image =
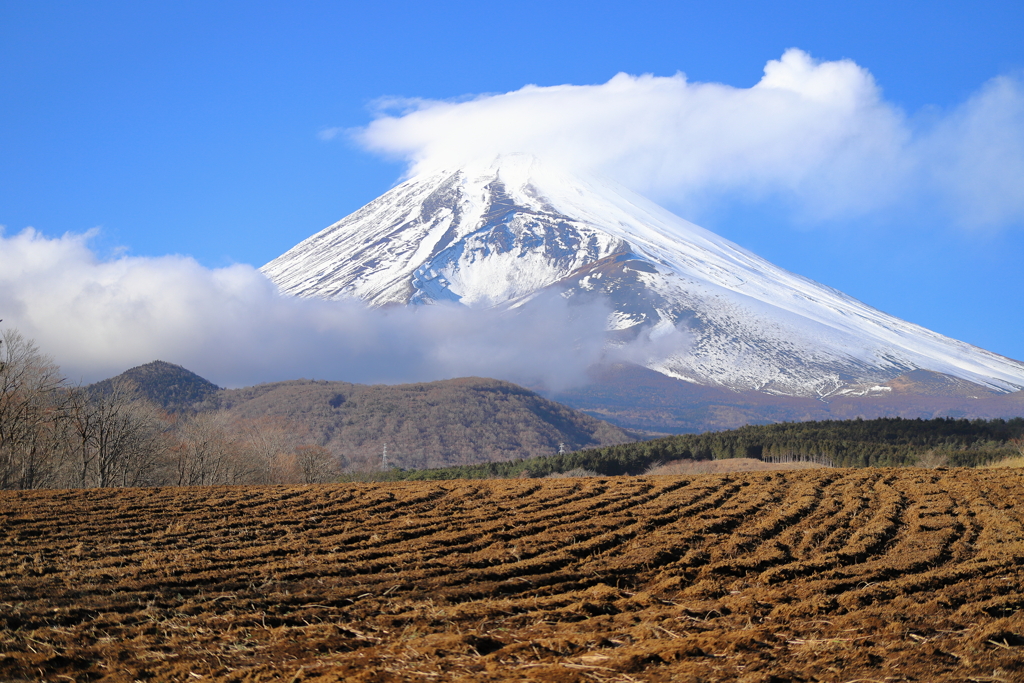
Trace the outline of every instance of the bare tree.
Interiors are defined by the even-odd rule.
[[[339,474],[338,460],[327,448],[317,445],[306,445],[298,447],[295,451],[295,459],[301,478],[302,483],[311,484],[328,482]]]
[[[299,442],[298,429],[280,419],[262,418],[255,420],[245,420],[234,423],[244,444],[243,459],[250,464],[251,483],[280,484],[293,482],[295,478],[290,457],[291,452]]]
[[[332,466],[334,459],[327,450],[316,446],[312,452],[302,451],[304,458],[298,457],[308,430],[277,418],[263,418],[255,420],[233,420],[226,412],[207,412],[181,418],[175,430],[176,443],[172,455],[174,474],[171,484],[191,486],[249,484],[281,484],[327,480],[335,470]]]
[[[53,485],[60,464],[58,442],[59,427],[65,415],[63,401],[65,395],[62,390],[65,381],[54,361],[39,351],[35,344],[15,330],[4,330],[0,339],[0,489],[14,489],[37,488]]]
[[[94,447],[98,430],[97,420],[92,408],[88,392],[79,386],[68,391],[68,418],[64,426],[66,450],[68,454],[67,463],[67,473],[64,484],[73,488],[83,488],[89,485],[90,476],[97,453]]]
[[[202,485],[316,482],[326,481],[337,474],[337,459],[323,446],[303,445],[309,431],[280,419],[232,420],[222,411],[179,417],[174,425],[164,412],[141,396],[134,383],[120,378],[101,390],[67,386],[58,366],[15,330],[6,330],[0,338],[0,489],[55,487],[103,487],[153,485]]]
[[[97,452],[96,465],[96,485],[101,487],[118,486],[134,486],[153,483],[152,475],[163,446],[161,439],[163,431],[159,409],[139,395],[137,387],[128,380],[116,380],[110,392],[93,397],[93,408],[97,426],[95,443]]]
[[[107,392],[96,392],[77,387],[69,391],[65,439],[68,460],[66,484],[75,487],[117,487],[147,485],[161,483],[157,477],[159,460],[165,449],[164,436],[166,423],[160,410],[140,395],[133,382],[118,378]]]
[[[175,448],[174,462],[177,486],[199,486],[240,483],[237,463],[238,439],[232,432],[225,416],[219,413],[200,413],[180,420],[177,432],[178,443]]]

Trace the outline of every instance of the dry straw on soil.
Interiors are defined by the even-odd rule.
[[[812,469],[826,467],[822,464],[806,461],[800,461],[785,463],[773,463],[751,458],[729,458],[713,460],[681,460],[670,462],[652,467],[644,474],[651,475],[675,475],[720,474],[738,472],[772,471]]]
[[[984,466],[985,467],[990,469],[995,468],[1024,468],[1024,456],[1012,457]]]
[[[1024,474],[1019,470],[816,470],[718,475],[233,488],[0,493],[0,680],[459,681],[1020,681],[1024,655]]]

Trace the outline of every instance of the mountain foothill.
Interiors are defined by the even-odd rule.
[[[595,418],[509,382],[475,377],[400,385],[364,385],[335,381],[298,379],[237,389],[222,389],[185,368],[158,360],[91,386],[101,392],[122,379],[135,383],[140,395],[167,410],[182,415],[215,414],[238,424],[272,423],[293,433],[299,440],[325,447],[338,458],[341,468],[348,470],[372,470],[384,467],[415,468],[445,467],[525,458],[634,441],[639,434]]]
[[[689,435],[710,434],[712,439],[744,438],[743,425],[834,424],[836,420],[889,420],[914,419],[926,433],[930,419],[946,430],[945,421],[969,417],[956,407],[973,401],[970,417],[997,420],[1024,415],[1024,392],[1001,394],[968,386],[937,374],[919,370],[894,379],[892,396],[845,397],[830,404],[797,396],[765,402],[757,392],[733,392],[681,382],[638,366],[617,365],[594,369],[594,382],[581,388],[544,395],[509,382],[477,377],[398,385],[368,385],[334,381],[300,379],[225,390],[182,367],[157,360],[91,386],[93,391],[106,391],[127,379],[140,396],[182,419],[201,414],[219,417],[220,423],[241,431],[287,434],[286,444],[314,444],[328,450],[340,473],[438,469],[473,472],[472,466],[542,460],[558,453],[619,447],[628,449],[610,451],[618,461],[636,442],[660,439],[647,456],[651,464],[667,460],[750,456],[748,450],[689,446],[690,441],[665,441],[669,434]],[[953,382],[963,395],[948,390]],[[527,464],[514,471],[529,471]],[[480,471],[501,474],[501,469]],[[914,461],[907,455],[900,463]]]

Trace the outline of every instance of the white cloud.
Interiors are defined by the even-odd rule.
[[[990,81],[975,95],[945,118],[918,143],[923,166],[928,172],[929,186],[954,214],[960,223],[970,227],[991,228],[1021,221],[1024,216],[1024,82],[1006,77],[1000,77]]]
[[[987,85],[979,95],[928,130],[917,130],[898,107],[886,101],[870,73],[851,61],[817,62],[800,50],[790,49],[778,60],[768,61],[762,79],[751,88],[689,82],[683,74],[664,77],[619,74],[603,85],[526,86],[517,91],[451,102],[424,100],[391,101],[397,113],[384,113],[354,135],[368,149],[408,161],[410,174],[461,165],[476,158],[520,151],[611,177],[640,192],[684,210],[724,197],[782,197],[811,219],[849,218],[906,205],[935,194],[956,198],[960,223],[1009,223],[1024,221],[1020,187],[1024,187],[1020,81],[1002,77]]]
[[[89,234],[47,238],[30,229],[13,236],[0,235],[0,318],[4,327],[15,327],[56,360],[73,380],[94,381],[156,359],[180,364],[221,385],[236,386],[302,377],[360,382],[410,382],[474,375],[564,387],[583,380],[585,369],[602,356],[607,310],[600,305],[569,306],[558,297],[542,298],[511,314],[495,310],[471,310],[457,305],[375,310],[354,301],[322,301],[281,296],[264,276],[247,264],[209,270],[188,257],[98,259],[89,246]]]
[[[317,137],[322,141],[329,141],[335,138],[345,130],[338,127],[326,127],[317,132]]]

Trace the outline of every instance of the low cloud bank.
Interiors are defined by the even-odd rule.
[[[512,313],[494,310],[471,310],[457,305],[383,309],[371,309],[355,301],[326,301],[285,297],[258,271],[247,264],[208,270],[189,257],[99,259],[89,246],[89,234],[48,238],[30,229],[12,236],[0,235],[0,315],[4,327],[15,327],[57,361],[72,380],[95,381],[156,359],[177,363],[221,385],[236,386],[302,377],[369,383],[398,383],[477,375],[560,388],[584,381],[586,367],[604,357],[607,310],[601,303],[570,306],[559,297],[540,297]],[[621,349],[635,360],[644,355],[650,340],[639,340],[636,348]]]
[[[528,153],[588,172],[600,173],[685,213],[722,199],[781,197],[806,220],[846,219],[887,211],[938,206],[950,222],[970,228],[1024,225],[1024,86],[1021,78],[999,77],[986,84],[974,97],[948,113],[910,119],[897,105],[886,101],[870,72],[849,60],[818,62],[799,49],[790,49],[778,60],[768,61],[762,79],[751,88],[688,81],[683,74],[667,77],[620,75],[601,85],[526,86],[510,93],[484,95],[461,101],[397,100],[382,102],[379,118],[353,134],[367,149],[408,161],[410,174],[458,166],[478,158],[507,153]]]

